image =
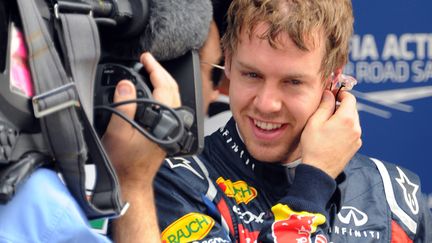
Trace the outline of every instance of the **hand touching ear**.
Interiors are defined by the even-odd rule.
[[[314,166],[322,170],[335,179],[342,171],[348,162],[361,146],[361,130],[358,113],[356,107],[356,100],[354,96],[346,91],[340,91],[337,98],[341,105],[335,110],[335,101],[334,94],[326,90],[323,95],[320,105],[315,113],[311,116],[306,125],[301,137],[302,155],[303,163]]]

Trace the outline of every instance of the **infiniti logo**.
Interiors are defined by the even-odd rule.
[[[361,226],[367,223],[368,219],[368,218],[367,214],[361,211],[354,207],[350,206],[342,206],[341,210],[337,216],[340,221],[345,224],[350,224],[351,221],[354,221],[354,225],[357,226]]]

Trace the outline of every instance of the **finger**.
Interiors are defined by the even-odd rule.
[[[342,93],[342,89],[340,92],[338,88],[334,88],[330,91],[333,93],[334,97],[336,97],[337,100],[337,94],[338,96],[341,91]]]
[[[322,123],[326,121],[331,117],[334,112],[335,106],[335,100],[334,96],[330,91],[326,90],[324,92],[320,103],[319,106],[311,118],[312,122]]]
[[[146,52],[141,55],[140,60],[149,75],[150,79],[151,82],[154,88],[162,87],[164,85],[168,85],[167,82],[163,82],[166,78],[171,76],[168,73],[160,64],[150,53]]]
[[[350,115],[350,116],[355,114],[356,117],[358,117],[358,113],[357,111],[356,104],[357,104],[355,96],[350,93],[346,91],[342,91],[340,92],[339,93],[337,99],[339,103],[339,107],[336,112],[336,114],[340,114],[345,113]]]
[[[136,92],[135,87],[132,82],[126,80],[122,80],[117,84],[116,89],[114,95],[114,102],[120,102],[128,100],[136,99]],[[114,114],[111,117],[107,130],[107,133],[113,132],[114,133],[119,133],[126,132],[131,126],[125,122],[122,118]],[[134,103],[118,106],[115,109],[127,116],[128,118],[133,119],[135,115],[137,105]]]
[[[172,77],[159,63],[150,53],[143,53],[141,56],[141,61],[149,75],[152,84],[154,88],[153,93],[154,99],[168,106],[175,108],[181,105],[180,97],[178,84]]]
[[[346,91],[344,91],[339,94],[339,103],[340,103],[339,107],[336,111],[334,116],[332,116],[336,119],[339,119],[339,121],[342,121],[344,125],[354,129],[358,135],[358,138],[361,134],[361,131],[359,115],[357,110],[356,103],[356,98],[350,93]]]

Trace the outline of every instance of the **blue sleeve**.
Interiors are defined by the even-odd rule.
[[[107,238],[92,231],[89,225],[86,217],[79,206],[55,172],[47,169],[40,169],[33,173],[30,177],[19,189],[11,201],[4,205],[0,205],[0,242],[12,242],[16,243],[27,242],[111,242]]]

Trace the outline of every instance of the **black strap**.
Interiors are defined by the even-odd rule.
[[[45,139],[69,189],[89,218],[109,217],[118,216],[121,212],[123,205],[121,201],[117,178],[108,158],[91,124],[94,74],[99,55],[99,38],[94,20],[89,13],[56,13],[61,22],[66,50],[66,57],[72,77],[68,76],[63,66],[58,53],[41,16],[35,0],[17,0],[26,39],[29,50],[29,62],[36,93],[33,102],[35,116],[40,118],[40,123]],[[86,199],[85,186],[85,174],[84,165],[89,160],[97,165],[97,179],[95,191],[91,202]]]
[[[89,13],[85,14],[64,13],[58,12],[58,19],[61,24],[61,30],[56,31],[61,35],[59,39],[63,40],[67,64],[70,68],[71,74],[74,81],[80,97],[80,103],[92,124],[93,116],[93,96],[94,82],[97,66],[100,56],[100,46],[98,30],[94,20]]]

